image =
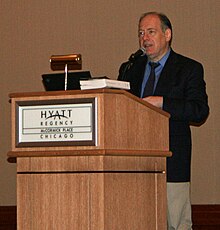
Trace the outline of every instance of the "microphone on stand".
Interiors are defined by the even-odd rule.
[[[128,60],[128,62],[125,67],[123,72],[122,77],[121,79],[125,81],[126,79],[126,74],[127,72],[131,67],[134,63],[136,59],[140,58],[139,57],[144,55],[145,53],[145,49],[142,47],[135,52],[136,53],[131,54],[131,55]]]
[[[128,60],[132,62],[133,61],[140,57],[141,55],[142,57],[145,53],[145,49],[142,47],[134,53],[132,54],[131,55]]]

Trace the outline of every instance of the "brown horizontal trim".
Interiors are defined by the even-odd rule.
[[[213,205],[192,205],[192,209],[193,227],[194,230],[211,230],[220,229],[220,204],[217,204]],[[0,206],[0,229],[8,230],[12,230],[16,229],[16,206]]]
[[[8,152],[9,162],[11,162],[9,158],[24,157],[37,157],[64,156],[130,156],[135,157],[133,156],[152,157],[168,157],[172,155],[173,154],[169,151],[153,150],[130,150],[110,149],[103,149],[83,150],[79,150],[75,149],[77,150],[63,150],[43,151],[45,150],[39,151],[12,151]]]
[[[9,230],[15,230],[17,229],[16,218],[16,206],[0,206],[0,229]]]
[[[205,229],[220,229],[220,204],[216,204],[214,205],[192,205],[192,212],[193,226],[212,226],[213,228],[209,228],[208,227]],[[213,227],[217,227],[219,228],[215,228]]]
[[[102,88],[102,89],[82,90],[71,90],[61,91],[63,90],[55,91],[48,91],[30,92],[25,92],[11,93],[9,94],[9,98],[14,98],[31,97],[48,96],[59,96],[68,95],[85,94],[89,94],[109,93],[119,94],[123,94],[127,91],[122,90],[110,89],[106,89]]]

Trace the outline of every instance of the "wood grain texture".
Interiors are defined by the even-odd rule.
[[[21,151],[27,152],[34,151],[48,151],[71,150],[113,149],[122,150],[148,150],[157,151],[161,150],[169,152],[169,138],[168,134],[169,130],[169,125],[168,123],[169,115],[163,111],[136,97],[125,91],[119,90],[90,90],[86,92],[78,91],[64,92],[60,94],[59,92],[53,93],[26,93],[10,94],[11,101],[12,143],[11,148],[12,152]],[[97,98],[97,146],[54,146],[50,147],[46,146],[36,147],[19,147],[16,145],[17,129],[18,124],[16,110],[17,112],[17,103],[24,102],[28,102],[32,104],[45,102],[54,104],[56,100],[62,100],[63,103],[72,99],[78,99]]]
[[[33,93],[11,95],[12,111],[12,149],[7,156],[17,159],[17,222],[18,230],[28,229],[33,230],[48,229],[107,230],[144,230],[148,229],[155,230],[166,230],[166,157],[170,156],[169,145],[168,114],[148,104],[124,91],[106,90],[93,90],[84,93],[80,92],[55,94],[48,93]],[[20,102],[34,105],[44,103],[53,104],[60,100],[63,102],[81,98],[96,98],[97,104],[97,146],[45,146],[35,147],[31,146],[25,147],[16,146],[17,128],[17,107]]]
[[[148,173],[138,173],[109,172],[107,173],[85,172],[79,173],[59,173],[23,174],[19,174],[17,178],[18,184],[18,229],[42,229],[42,225],[46,229],[65,229],[116,230],[121,229],[128,230],[165,229],[166,217],[166,208],[165,189],[166,174],[162,173],[158,174]]]

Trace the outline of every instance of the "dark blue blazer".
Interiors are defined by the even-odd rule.
[[[170,142],[170,149],[173,153],[172,157],[167,157],[167,182],[186,182],[190,181],[191,157],[191,136],[190,125],[195,124],[202,124],[207,118],[209,113],[208,98],[206,92],[206,85],[204,79],[204,75],[203,66],[196,61],[178,54],[172,50],[162,71],[154,93],[155,96],[163,96],[163,109],[171,115],[169,124]],[[130,92],[140,98],[141,90],[141,86],[147,61],[147,56],[142,56],[136,60],[130,68],[125,73],[127,63],[122,64],[119,70],[118,80],[122,80],[129,81],[131,86]]]

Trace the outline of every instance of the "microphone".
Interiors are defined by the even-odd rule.
[[[125,66],[125,67],[122,73],[121,80],[125,81],[126,80],[126,76],[129,69],[133,66],[136,59],[145,54],[145,50],[142,46],[141,48],[131,55],[128,60],[129,60]]]
[[[142,47],[134,53],[130,55],[132,56],[129,57],[129,61],[131,62],[135,60],[144,54],[145,54],[145,49]]]

